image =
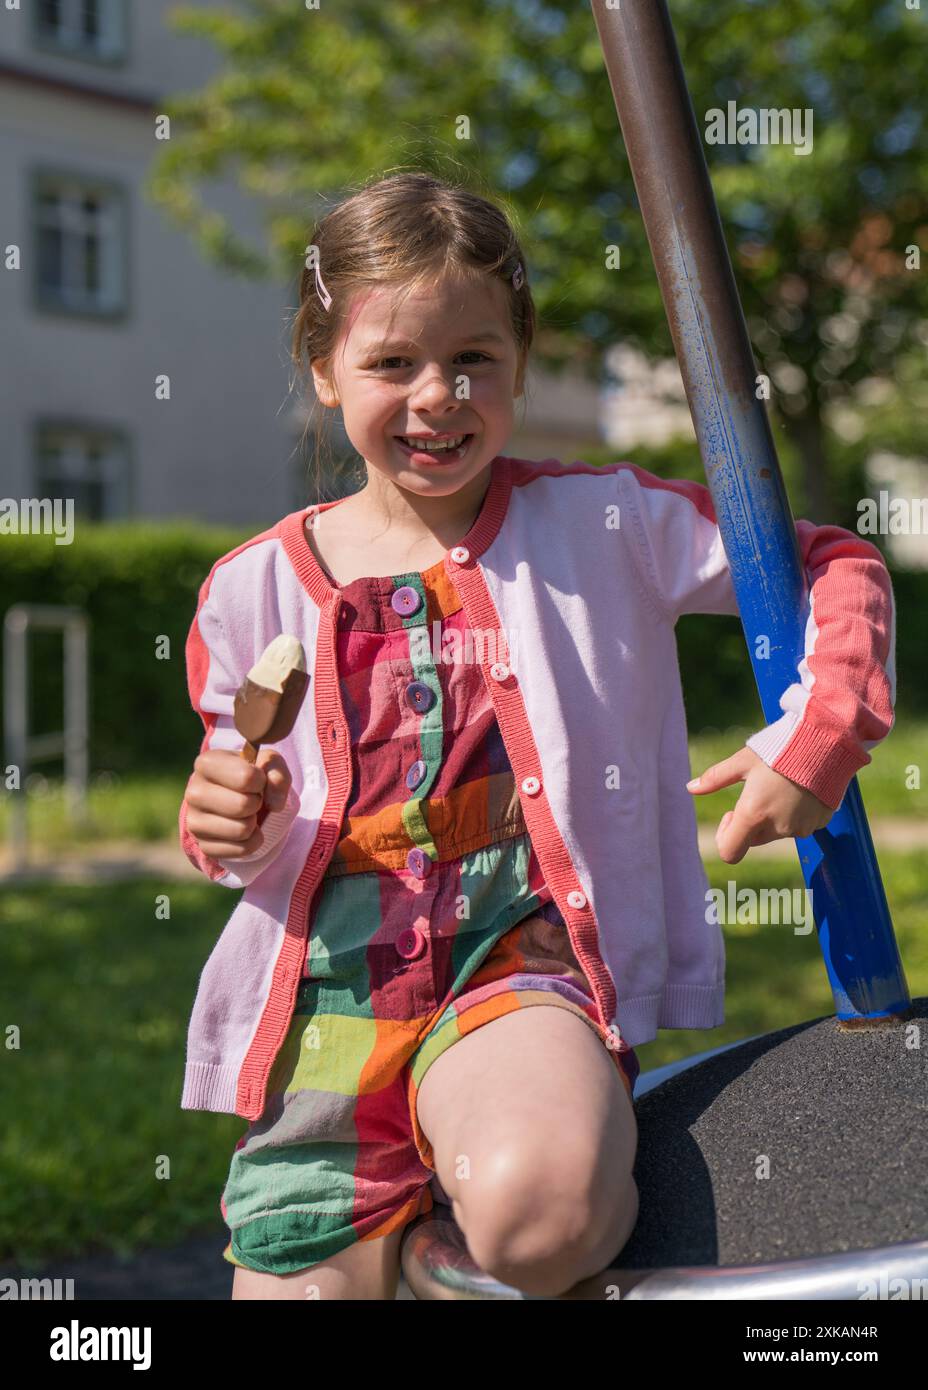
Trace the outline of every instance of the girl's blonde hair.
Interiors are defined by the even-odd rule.
[[[394,173],[362,188],[332,209],[314,225],[307,244],[316,247],[321,279],[332,300],[327,311],[317,293],[315,268],[304,267],[300,281],[299,304],[292,326],[291,356],[298,373],[311,380],[308,363],[320,357],[329,369],[355,290],[377,286],[395,287],[399,292],[398,304],[448,271],[466,281],[493,275],[507,286],[512,331],[522,362],[526,362],[535,332],[535,312],[524,253],[506,215],[490,200],[422,171]],[[315,433],[315,482],[318,501],[323,481],[317,429]],[[524,271],[519,289],[514,287],[511,278],[520,262]],[[315,397],[306,425],[310,430],[314,413],[321,404]],[[362,484],[365,476],[362,461],[355,473]]]

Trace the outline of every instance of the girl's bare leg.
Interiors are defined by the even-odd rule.
[[[433,1147],[438,1175],[476,1264],[501,1281],[530,1294],[556,1296],[604,1268],[626,1243],[638,1217],[638,1190],[632,1176],[638,1130],[631,1099],[604,1044],[581,1019],[562,1007],[532,1006],[498,1018],[460,1039],[433,1062],[423,1079],[416,1098],[419,1123]]]
[[[275,1275],[235,1266],[232,1300],[296,1299],[301,1300],[395,1300],[399,1278],[399,1250],[404,1226],[381,1238],[358,1243],[325,1261],[288,1275]]]

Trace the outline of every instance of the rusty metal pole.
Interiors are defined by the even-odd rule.
[[[796,680],[809,608],[809,586],[764,404],[755,394],[757,373],[695,117],[665,0],[590,0],[612,90],[738,604],[765,718],[769,724],[782,716],[779,697]],[[856,777],[827,827],[796,842],[839,1019],[846,1027],[897,1017],[908,1009],[910,998]],[[760,633],[770,637],[770,657],[760,661],[755,640]]]

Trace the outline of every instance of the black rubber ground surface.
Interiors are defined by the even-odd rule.
[[[109,1253],[54,1259],[37,1268],[26,1269],[13,1263],[0,1264],[0,1277],[73,1279],[73,1297],[77,1300],[133,1300],[228,1301],[231,1296],[234,1268],[221,1255],[228,1241],[228,1231],[220,1222],[214,1234],[191,1238],[177,1246],[144,1250],[125,1260]],[[402,1279],[397,1298],[412,1299],[412,1293]],[[62,1285],[62,1294],[68,1295],[67,1286]]]
[[[177,1246],[141,1251],[127,1259],[104,1253],[53,1259],[35,1268],[9,1263],[0,1264],[0,1277],[73,1279],[73,1297],[78,1300],[228,1300],[231,1294],[234,1269],[221,1255],[229,1236],[221,1224],[213,1236],[191,1238]],[[68,1289],[63,1284],[62,1293],[67,1297]]]

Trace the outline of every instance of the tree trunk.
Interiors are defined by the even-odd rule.
[[[805,503],[801,510],[793,506],[794,515],[801,515],[817,525],[827,524],[833,520],[828,474],[825,434],[820,414],[816,411],[809,411],[797,416],[781,414],[787,434],[798,451],[805,497]]]

